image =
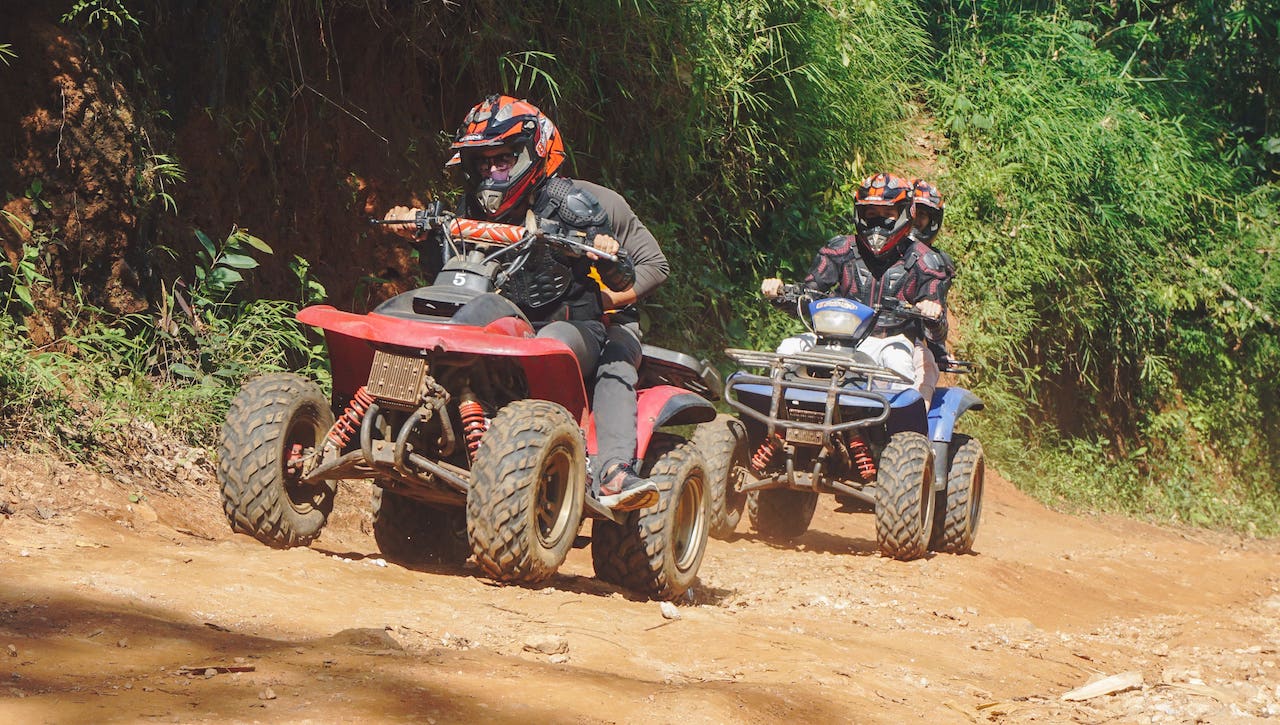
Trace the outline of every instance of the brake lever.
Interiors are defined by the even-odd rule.
[[[927,322],[935,321],[940,318],[930,317],[922,313],[913,305],[893,297],[882,300],[877,306],[877,311],[883,313],[887,312],[897,314]]]
[[[439,199],[430,204],[429,209],[417,210],[412,220],[368,218],[369,223],[375,225],[414,226],[418,234],[423,234],[430,230],[442,228],[447,220],[455,216],[454,214],[443,212],[443,204]]]
[[[974,372],[977,366],[975,362],[952,359],[949,358],[939,362],[938,370],[941,372],[956,374],[968,374]]]
[[[617,255],[601,251],[593,246],[584,242],[581,242],[569,237],[541,232],[536,232],[536,236],[547,241],[569,247],[574,250],[586,254],[594,255],[598,259],[616,263],[619,259]]]

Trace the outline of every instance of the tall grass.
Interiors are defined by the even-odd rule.
[[[1123,77],[1123,60],[1094,46],[1095,28],[1060,13],[978,13],[953,26],[940,74],[928,86],[952,136],[947,243],[963,262],[957,291],[965,308],[967,352],[986,363],[978,381],[995,414],[987,426],[997,457],[1012,464],[1019,480],[1052,497],[1206,524],[1231,525],[1275,532],[1277,442],[1264,423],[1277,412],[1273,381],[1279,371],[1274,330],[1258,311],[1276,308],[1277,271],[1273,258],[1275,193],[1259,191],[1251,198],[1232,167],[1215,152],[1207,119],[1195,106],[1175,107],[1168,97]],[[1024,447],[1028,423],[1039,446]]]

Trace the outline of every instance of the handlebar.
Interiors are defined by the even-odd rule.
[[[779,295],[768,299],[783,304],[795,304],[797,308],[797,315],[804,321],[803,302],[820,300],[831,296],[830,294],[807,288],[799,284],[784,284]],[[911,304],[896,298],[888,298],[873,307],[877,314],[890,313],[928,322],[936,319],[922,314]],[[940,371],[958,374],[972,373],[977,367],[976,363],[955,359],[948,356],[937,359]]]
[[[798,303],[804,300],[814,301],[830,297],[830,294],[807,288],[798,284],[784,284],[781,292],[778,296],[771,299],[781,303],[791,304]],[[888,312],[925,321],[932,321],[936,319],[921,313],[910,303],[892,297],[883,300],[873,306],[876,311],[882,313]]]
[[[905,302],[897,298],[889,298],[881,301],[876,307],[879,312],[888,312],[928,322],[936,321],[938,318],[930,317],[919,312],[913,304]]]
[[[432,211],[419,210],[413,220],[369,219],[370,223],[381,225],[414,225],[419,235],[433,229],[445,229],[450,237],[475,243],[508,246],[518,246],[536,239],[553,244],[579,256],[589,254],[599,259],[615,263],[619,261],[618,255],[601,251],[585,241],[585,234],[581,240],[568,236],[530,230],[524,226],[470,219],[439,211],[440,202],[434,202]]]

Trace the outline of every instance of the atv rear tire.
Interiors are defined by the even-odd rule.
[[[781,540],[790,540],[805,534],[815,513],[818,496],[816,492],[785,489],[765,489],[753,492],[749,495],[747,505],[749,519],[752,527],[765,538]]]
[[[622,524],[596,519],[592,526],[592,559],[597,578],[655,599],[674,600],[683,594],[693,583],[704,554],[709,530],[708,501],[708,479],[704,462],[696,445],[685,443],[664,454],[654,462],[647,472],[648,479],[659,487],[659,500],[656,505],[630,513]]]
[[[465,510],[461,508],[438,508],[374,486],[372,501],[373,532],[380,551],[388,561],[409,565],[424,563],[451,566],[460,566],[471,553],[467,535]]]
[[[933,534],[930,544],[930,549],[947,553],[960,554],[971,553],[979,523],[984,488],[985,466],[983,449],[979,441],[964,435],[956,435],[950,446],[950,465],[947,481],[947,491],[939,492]]]
[[[273,547],[284,548],[307,545],[318,536],[332,509],[337,488],[336,481],[300,484],[298,473],[289,469],[288,462],[296,452],[320,447],[335,419],[328,403],[316,383],[295,374],[280,373],[261,376],[247,382],[233,400],[223,427],[219,452],[218,474],[224,511],[234,531],[250,535]]]
[[[727,539],[733,535],[746,505],[747,494],[736,491],[736,486],[745,474],[749,461],[748,443],[745,429],[739,420],[726,416],[718,416],[715,420],[699,425],[694,434],[693,440],[700,450],[707,465],[708,487],[708,503],[710,522],[710,536],[719,539]]]
[[[932,527],[935,498],[933,488],[933,457],[928,439],[920,433],[905,431],[893,435],[881,455],[876,485],[876,501],[875,512],[877,540],[882,555],[903,561],[919,558],[926,553]]]
[[[518,400],[501,409],[486,432],[476,455],[466,507],[467,532],[478,564],[487,575],[502,581],[534,583],[550,578],[571,550],[581,521],[586,485],[585,444],[578,426],[562,406],[543,400]]]

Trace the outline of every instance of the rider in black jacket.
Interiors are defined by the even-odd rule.
[[[641,508],[657,503],[657,485],[638,476],[633,467],[636,449],[636,371],[641,355],[638,331],[625,324],[607,325],[603,311],[629,306],[664,282],[670,268],[656,240],[618,193],[595,184],[556,175],[565,157],[564,144],[556,127],[535,105],[509,96],[492,95],[471,109],[450,146],[455,153],[446,165],[460,167],[467,191],[458,211],[464,217],[524,226],[531,211],[542,229],[552,233],[583,232],[595,249],[618,257],[616,264],[593,255],[570,257],[542,246],[503,286],[501,293],[516,303],[538,330],[538,336],[560,339],[573,350],[586,380],[594,382],[594,406],[598,448],[595,481],[599,483],[598,500],[619,511]],[[398,206],[386,213],[387,220],[414,221],[423,210]],[[412,225],[391,226],[399,234],[412,237],[417,233]],[[591,276],[593,266],[604,287]]]
[[[947,337],[946,296],[954,271],[949,259],[913,236],[913,189],[910,183],[892,174],[878,173],[864,180],[855,194],[856,234],[833,237],[820,249],[802,286],[819,294],[835,289],[838,294],[874,307],[889,297],[914,305],[918,312],[932,319],[923,322],[889,310],[882,311],[872,335],[862,344],[883,364],[912,378],[928,406],[938,379],[938,369],[925,342],[943,343]],[[779,297],[784,283],[772,277],[763,281],[761,291],[767,297]],[[785,341],[779,350],[800,349],[813,343],[802,336]]]

